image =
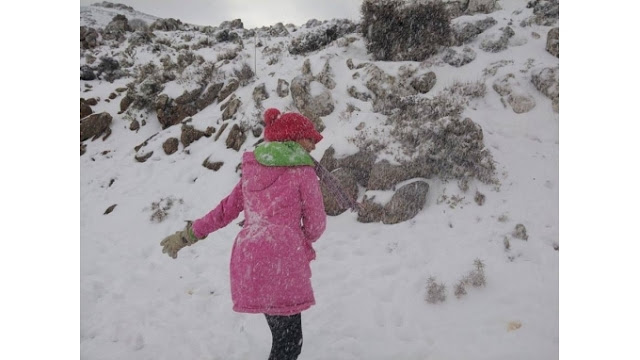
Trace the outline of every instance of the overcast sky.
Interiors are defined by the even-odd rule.
[[[346,18],[355,21],[360,21],[360,7],[362,0],[219,0],[121,0],[109,2],[125,4],[132,7],[136,10],[147,14],[163,18],[174,18],[190,24],[215,26],[224,21],[240,18],[243,22],[245,28],[250,28],[273,25],[278,22],[286,23],[292,23],[299,26],[311,19],[328,20],[335,18]],[[102,2],[102,0],[81,0],[79,5],[89,5]]]

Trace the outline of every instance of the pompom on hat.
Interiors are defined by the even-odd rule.
[[[265,130],[264,136],[267,141],[295,141],[303,139],[309,139],[316,143],[322,140],[323,136],[316,130],[312,122],[306,117],[298,113],[287,113],[281,114],[279,110],[274,108],[269,108],[264,112]]]

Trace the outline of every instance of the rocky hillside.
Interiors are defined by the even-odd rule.
[[[471,114],[479,105],[498,100],[491,107],[514,118],[540,107],[552,109],[557,115],[559,104],[559,46],[558,1],[502,2],[493,0],[435,2],[365,1],[362,6],[363,24],[346,20],[310,21],[300,27],[278,23],[268,27],[245,29],[240,18],[214,26],[197,26],[143,14],[127,6],[104,2],[80,9],[80,154],[94,161],[111,155],[110,139],[117,136],[131,145],[131,160],[141,164],[151,161],[175,162],[178,154],[191,155],[212,172],[229,165],[239,173],[239,157],[192,150],[195,143],[221,142],[239,154],[262,141],[262,112],[270,107],[299,112],[312,119],[325,136],[321,161],[363,205],[357,221],[395,223],[411,219],[424,205],[429,187],[425,179],[452,181],[465,193],[473,180],[500,189],[499,167],[484,141],[484,129]],[[338,216],[343,210],[329,197],[325,198],[327,213]],[[534,45],[549,56],[537,59],[520,50]],[[378,191],[394,191],[392,199],[382,202],[371,195]],[[476,193],[476,203],[483,203],[484,194]],[[346,142],[351,147],[337,145]]]

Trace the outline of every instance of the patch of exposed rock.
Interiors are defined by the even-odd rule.
[[[170,155],[174,153],[178,150],[178,147],[180,142],[178,138],[172,137],[164,141],[163,146],[162,146],[165,153],[165,154]]]
[[[80,119],[92,114],[94,112],[93,111],[90,106],[86,101],[84,98],[80,98]]]
[[[560,28],[557,27],[550,29],[547,36],[546,47],[547,52],[559,58],[559,29]]]
[[[502,31],[501,35],[496,41],[491,38],[487,38],[482,41],[480,45],[480,48],[485,51],[494,53],[502,51],[507,49],[508,45],[509,39],[515,35],[514,30],[510,26],[506,26]]]
[[[452,66],[456,67],[460,67],[467,64],[471,62],[475,59],[477,55],[475,51],[471,48],[467,46],[465,46],[460,53],[457,50],[450,48],[446,50],[443,57],[443,61]]]
[[[415,78],[415,79],[411,81],[411,86],[418,92],[423,94],[429,92],[435,85],[437,80],[436,75],[433,71],[424,74]]]
[[[200,87],[191,91],[186,91],[180,96],[174,99],[165,94],[161,94],[157,96],[154,103],[154,107],[158,116],[158,119],[163,129],[179,123],[186,118],[194,115],[204,108],[211,104],[218,97],[218,93],[222,87],[221,83],[209,85],[206,89],[204,87]]]
[[[546,26],[552,26],[558,23],[559,17],[559,0],[530,0],[525,7],[529,8],[533,8],[533,15],[530,17],[522,21],[520,25],[524,27],[534,24]]]
[[[547,97],[552,100],[552,107],[555,112],[559,112],[559,67],[554,67],[552,68],[545,68],[538,70],[534,70],[532,73],[531,81],[536,88]]]
[[[247,139],[246,131],[239,126],[238,124],[234,124],[230,131],[228,136],[226,140],[226,144],[227,148],[231,148],[237,151],[239,151],[241,147]]]
[[[493,85],[493,88],[502,98],[503,103],[508,103],[515,113],[519,114],[528,112],[534,108],[536,104],[534,98],[524,90],[522,86],[515,77],[515,74],[510,73],[496,80]]]
[[[451,28],[453,28],[455,42],[454,43],[457,47],[471,42],[477,38],[477,36],[496,24],[498,23],[494,18],[490,17],[481,20],[455,25]]]
[[[94,140],[98,138],[104,134],[106,138],[111,132],[110,125],[112,121],[112,116],[106,112],[101,112],[103,113],[89,115],[89,116],[80,121],[80,142],[90,139]]]
[[[286,80],[282,79],[278,79],[278,83],[277,85],[276,92],[280,98],[285,97],[289,95],[289,84]]]
[[[426,197],[430,186],[425,181],[416,181],[412,183],[405,185],[396,191],[391,199],[384,207],[384,214],[382,220],[384,224],[394,224],[409,220],[416,216],[419,211],[422,210],[426,202]]]
[[[205,132],[196,129],[190,125],[182,125],[181,136],[180,140],[185,148],[189,146],[192,143],[200,139],[201,137],[206,136]]]
[[[356,178],[352,172],[345,168],[339,168],[331,172],[341,186],[351,198],[356,199],[358,198],[358,184]],[[335,216],[343,213],[347,209],[342,208],[325,186],[321,182],[321,188],[326,215]]]

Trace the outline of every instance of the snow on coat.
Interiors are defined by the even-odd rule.
[[[230,265],[231,293],[235,312],[264,313],[272,315],[290,315],[298,313],[316,304],[311,283],[310,261],[316,256],[312,245],[325,230],[326,216],[318,179],[312,166],[298,166],[290,167],[278,166],[270,167],[259,164],[251,151],[243,154],[242,178],[229,195],[213,210],[192,224],[196,237],[201,238],[231,222],[244,210],[245,222],[235,241],[232,251]]]

